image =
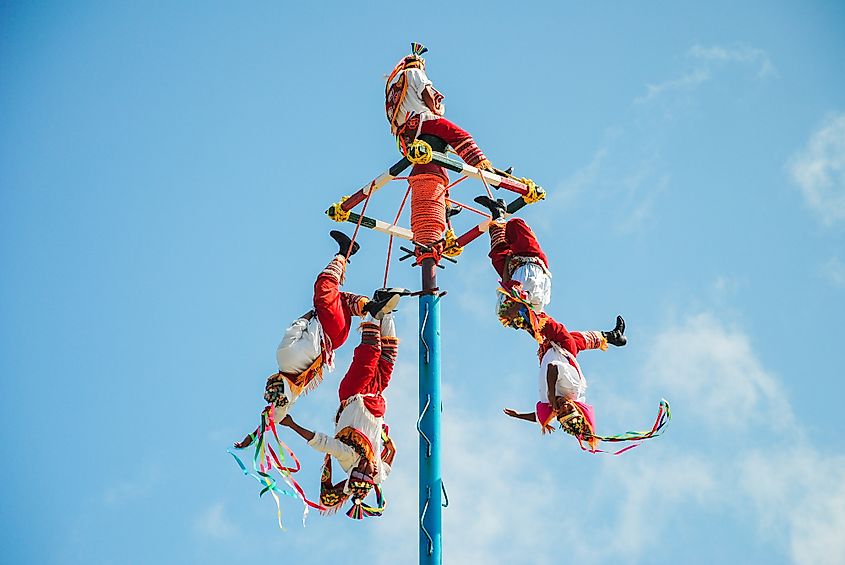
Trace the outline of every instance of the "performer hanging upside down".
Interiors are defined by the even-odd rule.
[[[586,403],[587,382],[576,359],[579,352],[588,349],[607,349],[607,345],[624,346],[628,339],[624,336],[625,324],[622,316],[617,316],[615,329],[608,331],[569,332],[565,326],[547,316],[542,332],[544,338],[537,353],[540,360],[539,387],[539,400],[533,413],[519,413],[511,409],[503,410],[508,416],[540,423],[543,433],[552,431],[551,421],[556,418],[566,432],[589,444],[591,449],[596,449],[599,440],[596,435],[593,407]]]
[[[435,150],[442,151],[448,144],[468,164],[484,170],[493,170],[490,162],[468,132],[443,117],[445,112],[444,96],[434,88],[425,71],[425,60],[420,56],[428,50],[420,44],[411,43],[412,53],[404,58],[396,65],[386,81],[386,113],[391,126],[391,133],[397,136],[401,151],[404,155],[409,144],[416,139],[421,138],[431,143],[432,139],[439,140],[439,146],[431,145]],[[445,170],[433,163],[425,165],[415,165],[412,174],[436,174],[449,180]]]
[[[389,474],[396,451],[388,435],[388,428],[384,421],[386,406],[383,394],[389,384],[399,347],[392,315],[383,311],[374,317],[367,316],[362,324],[362,336],[360,345],[356,347],[350,367],[339,387],[340,406],[336,415],[334,437],[302,427],[288,415],[280,422],[304,438],[313,449],[326,454],[321,481],[320,503],[331,512],[336,512],[350,496],[353,504],[346,515],[358,519],[366,515],[380,515],[385,507],[379,486]],[[336,458],[348,477],[335,485],[332,481],[332,457]],[[363,502],[368,493],[374,489],[376,493],[376,507],[370,507]]]
[[[392,289],[382,289],[376,292],[373,300],[360,295],[340,291],[348,256],[354,255],[359,249],[358,243],[353,243],[344,233],[334,230],[329,233],[338,244],[338,252],[317,278],[314,287],[313,309],[296,320],[288,327],[276,352],[279,371],[268,378],[265,389],[264,398],[268,403],[267,410],[273,409],[273,420],[277,422],[284,418],[301,395],[311,391],[320,384],[324,370],[333,368],[334,351],[345,343],[350,331],[352,317],[392,310],[400,298]],[[235,448],[244,448],[250,445],[257,434],[257,430],[236,444]]]
[[[489,256],[495,269],[502,279],[497,312],[503,325],[528,331],[540,344],[538,354],[540,362],[539,390],[540,398],[533,413],[519,413],[511,409],[505,409],[506,415],[525,420],[539,422],[544,433],[552,430],[551,421],[556,418],[564,430],[577,437],[582,446],[585,441],[591,451],[596,451],[599,441],[638,441],[657,435],[669,417],[668,403],[662,401],[658,418],[652,430],[647,432],[630,432],[617,436],[598,436],[595,431],[594,410],[585,400],[587,384],[576,358],[579,352],[588,349],[607,349],[607,345],[624,346],[627,342],[624,319],[617,315],[616,325],[612,331],[569,332],[566,327],[543,311],[551,300],[551,276],[547,258],[534,234],[523,220],[514,217],[502,225],[506,210],[505,202],[480,195],[475,201],[489,208],[494,222],[490,227],[491,249]]]
[[[486,196],[478,196],[474,201],[488,208],[491,212],[494,221],[489,228],[491,247],[489,255],[494,268],[501,278],[502,287],[506,290],[521,292],[525,300],[533,311],[540,314],[551,301],[552,276],[546,256],[529,226],[521,218],[513,218],[502,224],[506,208],[504,200],[494,200]],[[500,295],[499,310],[508,305],[505,297]]]

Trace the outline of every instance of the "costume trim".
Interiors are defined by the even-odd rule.
[[[321,274],[325,274],[337,280],[339,284],[343,284],[345,281],[346,258],[344,256],[337,254],[333,258],[323,270]]]
[[[527,295],[518,281],[508,281],[496,290],[503,295],[504,299],[498,310],[500,323],[506,327],[517,329],[524,329],[529,332],[542,347],[545,339],[541,333],[548,317],[538,315],[527,300]],[[519,304],[518,311],[514,314],[507,312],[513,304]]]
[[[603,351],[607,351],[608,345],[606,337],[600,331],[588,331],[580,333],[585,338],[586,345],[585,349],[599,349]]]

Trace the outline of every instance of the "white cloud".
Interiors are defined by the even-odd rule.
[[[765,370],[754,354],[748,336],[737,329],[729,328],[712,314],[704,313],[688,317],[683,323],[668,328],[656,337],[647,366],[647,374],[669,398],[681,400],[690,411],[711,429],[739,431],[758,421],[768,422],[772,425],[787,427],[793,423],[791,407],[776,378]]]
[[[704,83],[712,79],[717,69],[726,64],[734,64],[753,65],[757,67],[756,77],[762,79],[777,76],[777,71],[766,52],[762,49],[741,45],[731,47],[717,46],[711,46],[707,47],[697,44],[688,49],[687,56],[695,62],[696,66],[679,77],[667,80],[659,83],[647,85],[645,94],[635,99],[635,103],[639,104],[649,102],[668,92],[686,92],[694,90]]]
[[[821,268],[822,276],[834,286],[841,288],[845,288],[845,264],[837,257],[831,257]]]
[[[692,70],[678,78],[672,79],[656,84],[647,84],[647,90],[646,94],[635,99],[635,103],[643,103],[648,102],[668,91],[688,91],[694,89],[711,78],[711,74],[706,68]]]
[[[735,46],[730,48],[719,46],[706,47],[696,44],[688,52],[689,56],[700,60],[712,62],[731,62],[748,63],[758,65],[758,77],[762,78],[770,76],[776,76],[777,72],[768,55],[764,50],[747,46]]]
[[[607,155],[607,149],[601,148],[595,152],[590,162],[585,166],[578,170],[558,186],[550,198],[556,206],[567,207],[582,194],[588,192],[594,188],[600,176],[602,165]]]
[[[197,533],[216,539],[226,540],[236,537],[239,532],[237,526],[229,520],[226,514],[225,505],[221,502],[217,502],[203,511],[196,519],[194,523],[194,528]]]
[[[623,207],[626,211],[624,217],[616,225],[621,232],[628,233],[638,231],[644,228],[652,217],[652,211],[660,195],[668,189],[670,178],[667,173],[658,179],[653,179],[648,174],[644,179],[642,175],[633,176],[628,196],[629,204]]]
[[[494,564],[521,561],[550,564],[560,559],[548,546],[550,540],[573,560],[586,564],[640,560],[685,523],[685,516],[709,515],[709,519],[750,520],[771,551],[787,553],[795,563],[842,563],[845,541],[845,465],[841,456],[825,454],[807,442],[778,379],[759,359],[747,334],[711,313],[699,313],[670,324],[639,348],[649,352],[640,374],[634,374],[625,389],[603,394],[599,385],[592,392],[602,422],[612,429],[616,420],[636,423],[643,417],[641,401],[650,407],[656,393],[664,393],[676,409],[676,419],[664,437],[620,458],[582,454],[575,443],[564,435],[540,436],[535,426],[510,420],[485,401],[472,405],[444,378],[443,473],[451,504],[444,512],[444,552],[452,562]],[[391,429],[400,452],[385,491],[389,506],[386,517],[355,529],[355,536],[367,535],[364,546],[390,540],[390,551],[374,553],[376,563],[413,562],[416,558],[418,538],[417,463],[417,387],[414,340],[407,340],[388,393]],[[222,504],[216,504],[198,522],[198,529],[219,538],[233,535],[234,526],[226,521]],[[491,382],[504,383],[497,399],[513,397],[513,390],[527,385],[519,375],[487,375]],[[708,532],[697,529],[686,534],[699,537],[695,543],[704,543]],[[601,382],[585,358],[586,377]]]
[[[792,158],[788,164],[788,169],[793,179],[798,185],[810,209],[819,216],[823,223],[828,225],[845,220],[845,113],[830,115],[817,131],[813,133],[807,145]]]
[[[845,503],[845,457],[823,454],[806,446],[799,446],[785,451],[753,452],[742,460],[740,477],[742,487],[756,509],[757,517],[764,534],[774,540],[788,534],[788,544],[793,562],[801,564],[839,564],[845,562]]]

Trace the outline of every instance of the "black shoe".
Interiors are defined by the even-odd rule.
[[[511,166],[504,170],[502,170],[494,168],[493,171],[496,174],[503,177],[512,177],[512,173],[514,169],[512,166]]]
[[[494,200],[487,196],[478,196],[473,201],[487,208],[491,213],[493,219],[496,220],[502,217],[505,213],[507,208],[504,200],[500,199]]]
[[[457,206],[449,204],[447,204],[446,211],[446,215],[447,219],[452,217],[460,213],[463,209],[462,207]]]
[[[380,320],[388,313],[393,311],[398,306],[401,296],[409,294],[407,290],[403,288],[383,288],[375,291],[372,300],[363,307],[364,312],[368,313],[375,319]]]
[[[353,244],[350,238],[342,232],[335,230],[330,231],[330,236],[338,243],[339,247],[338,254],[345,257],[354,255],[358,251],[360,247],[357,241]],[[350,244],[351,246],[351,253],[350,250]]]
[[[602,334],[607,340],[609,344],[619,347],[626,345],[627,339],[624,334],[625,328],[625,321],[621,316],[617,316],[616,325],[612,331],[606,332],[602,332]]]

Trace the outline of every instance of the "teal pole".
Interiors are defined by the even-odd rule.
[[[440,460],[441,398],[440,353],[440,298],[436,293],[436,265],[433,259],[429,258],[422,261],[422,290],[430,292],[421,296],[419,302],[420,327],[419,360],[419,403],[420,415],[416,426],[420,434],[419,449],[419,499],[420,533],[419,542],[420,554],[419,565],[442,565],[442,531],[441,520],[442,486]]]

